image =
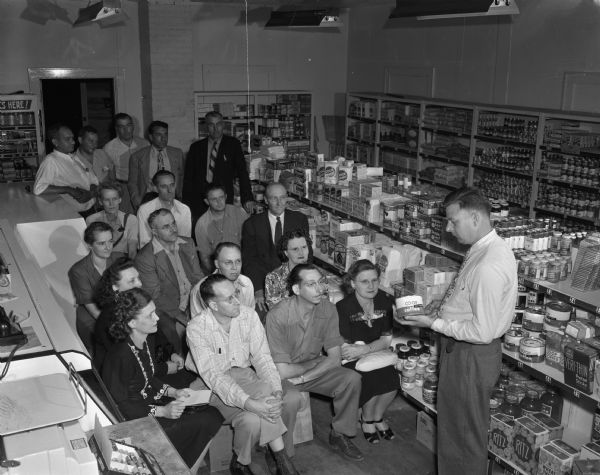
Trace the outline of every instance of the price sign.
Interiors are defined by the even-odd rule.
[[[536,282],[534,282],[533,285],[534,290],[539,290],[539,284]]]
[[[546,383],[551,384],[552,382],[552,378],[550,376],[546,375],[545,378]]]
[[[440,251],[440,252],[442,255],[446,255],[446,250],[442,248]]]
[[[594,313],[600,314],[600,306],[598,307],[596,307],[596,312]]]
[[[569,301],[571,304],[575,304],[576,300],[575,297],[571,297],[570,296]]]
[[[546,288],[546,294],[549,296],[551,296],[553,293],[552,289],[548,288]]]
[[[520,369],[524,368],[523,367],[523,362],[519,361],[517,361],[517,367]]]
[[[524,277],[520,276],[518,278],[518,284],[520,285],[524,285],[524,281],[525,281]]]
[[[573,390],[573,396],[576,398],[580,398],[580,392],[578,390],[574,389]]]

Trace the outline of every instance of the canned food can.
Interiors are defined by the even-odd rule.
[[[542,339],[536,338],[528,338],[530,337],[521,339],[519,350],[519,356],[522,361],[533,363],[538,363],[544,361],[545,357],[545,343]]]
[[[568,304],[558,301],[551,301],[546,306],[546,314],[548,319],[552,320],[563,321],[565,322],[570,320],[570,316],[572,311],[572,307]]]

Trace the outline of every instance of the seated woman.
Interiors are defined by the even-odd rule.
[[[356,261],[349,269],[345,281],[351,286],[352,292],[336,304],[338,310],[340,333],[347,343],[342,346],[342,357],[348,361],[345,366],[355,369],[356,362],[361,356],[388,348],[392,340],[393,302],[386,294],[379,289],[379,268],[366,259]],[[359,403],[362,408],[362,431],[367,441],[373,444],[379,443],[380,438],[390,440],[394,438],[394,433],[383,419],[383,414],[395,397],[400,385],[397,373],[393,365],[367,372],[359,372],[362,376],[362,389]]]
[[[106,182],[100,184],[97,190],[97,200],[103,211],[98,212],[91,215],[86,218],[86,224],[88,225],[94,222],[102,222],[107,223],[111,227],[113,234],[113,252],[123,256],[127,256],[133,259],[136,255],[138,244],[138,221],[136,216],[132,214],[123,212],[118,209],[122,200],[121,196],[122,192],[119,183]]]
[[[184,402],[189,393],[186,389],[177,389],[166,384],[155,375],[155,360],[147,340],[148,336],[156,332],[158,319],[151,297],[142,289],[135,288],[121,293],[114,306],[114,312],[109,329],[111,335],[119,341],[106,356],[102,374],[103,380],[122,413],[129,420],[151,415],[155,416],[169,438],[188,466],[192,467],[204,450],[205,446],[218,431],[224,419],[216,408],[206,405],[192,411],[187,411]]]
[[[274,307],[278,302],[289,296],[287,285],[287,278],[294,267],[299,264],[303,264],[312,261],[312,240],[300,229],[286,232],[277,243],[278,256],[283,264],[279,267],[267,274],[265,280],[265,300],[270,310]]]
[[[74,264],[70,269],[68,273],[69,282],[73,292],[77,306],[76,315],[76,330],[85,347],[92,356],[94,351],[93,336],[95,322],[100,313],[99,307],[94,303],[93,296],[95,287],[107,267],[111,265],[114,259],[112,255],[112,229],[108,224],[101,222],[93,222],[85,229],[83,238],[86,245],[89,250],[89,254]]]
[[[142,284],[139,278],[139,274],[132,260],[126,257],[121,257],[116,260],[103,274],[96,288],[94,300],[101,309],[94,330],[94,364],[98,372],[102,373],[102,368],[106,355],[117,342],[109,333],[109,327],[115,311],[115,305],[121,293],[134,288],[141,288]],[[184,387],[190,384],[197,378],[194,374],[184,369],[184,358],[173,351],[173,347],[159,330],[148,337],[147,341],[155,357],[156,367],[155,365],[156,375],[171,385]]]

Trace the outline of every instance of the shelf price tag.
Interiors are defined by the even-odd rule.
[[[524,285],[525,281],[525,280],[523,276],[519,276],[518,279],[518,284],[520,285]]]
[[[600,306],[598,307],[596,307],[596,309],[595,313],[600,314]]]
[[[551,384],[552,384],[552,378],[548,375],[546,375],[545,378],[546,383]]]
[[[569,297],[569,302],[574,305],[576,302],[576,301],[575,297]]]
[[[442,249],[441,247],[440,252],[442,255],[446,255],[446,251],[443,247]]]
[[[548,288],[546,288],[546,294],[549,296],[551,296],[553,293],[552,289]]]
[[[533,289],[535,290],[539,290],[539,283],[535,282],[533,284]]]
[[[576,398],[580,398],[581,395],[579,391],[575,389],[573,389],[573,396]]]
[[[517,367],[520,369],[524,368],[522,367],[524,366],[522,361],[518,360],[517,361]]]

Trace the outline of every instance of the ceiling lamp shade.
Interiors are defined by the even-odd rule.
[[[269,20],[264,27],[338,27],[343,25],[339,17],[339,12],[332,9],[322,9],[318,10],[279,11],[272,11]]]
[[[398,18],[416,17],[419,20],[425,20],[455,18],[495,16],[502,15],[515,15],[520,13],[516,0],[397,0],[396,7],[390,15],[389,19]]]

